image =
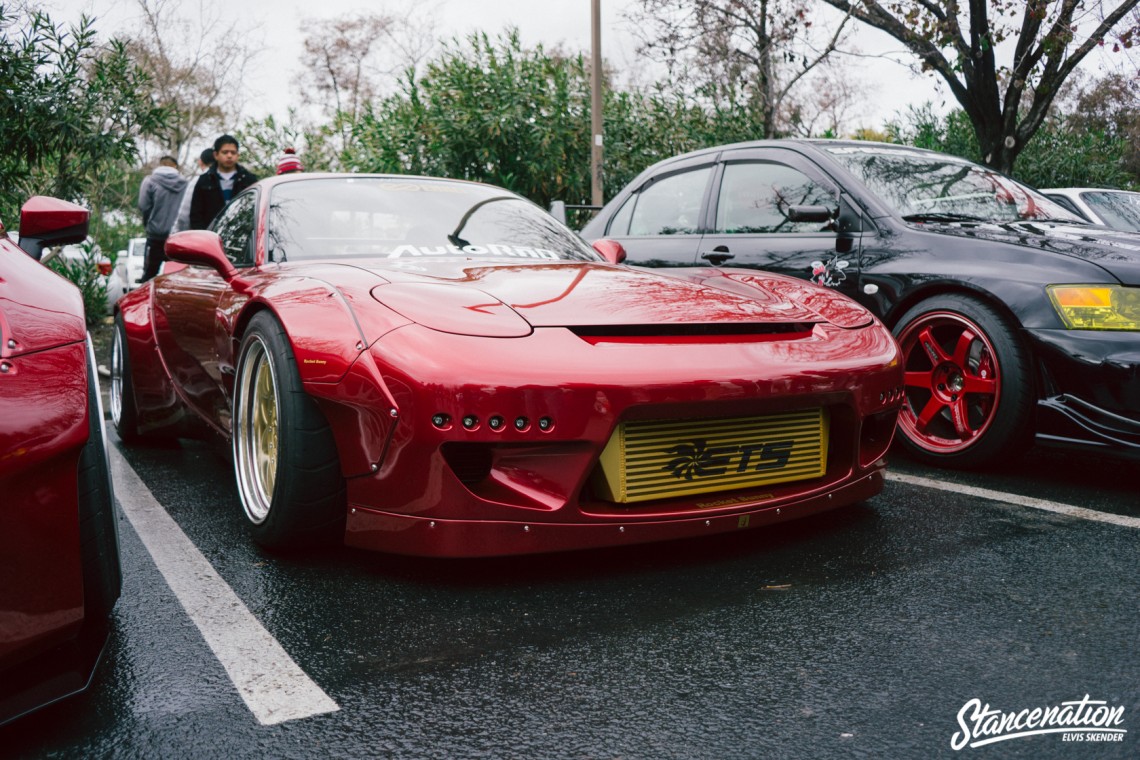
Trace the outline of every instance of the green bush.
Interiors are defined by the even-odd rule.
[[[101,275],[98,269],[98,263],[103,257],[98,247],[88,240],[78,246],[82,249],[83,255],[79,257],[65,257],[62,253],[48,260],[47,266],[76,285],[82,294],[85,310],[86,322],[89,326],[99,323],[105,315],[107,296],[106,280]]]
[[[481,33],[453,43],[427,66],[422,76],[406,75],[399,93],[371,104],[354,131],[354,143],[343,159],[352,170],[455,177],[501,185],[547,207],[553,199],[584,205],[591,199],[591,129],[589,69],[582,57],[546,53],[542,47],[524,50],[515,31],[493,40]],[[718,144],[754,138],[763,133],[745,108],[731,105],[706,108],[695,95],[664,89],[647,92],[616,91],[606,87],[603,106],[604,132],[603,169],[605,197],[610,198],[645,167],[674,154]]]

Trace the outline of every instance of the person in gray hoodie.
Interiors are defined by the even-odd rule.
[[[144,272],[140,281],[145,282],[157,275],[165,258],[164,247],[178,212],[181,199],[188,181],[178,173],[176,159],[170,156],[163,156],[154,171],[143,180],[140,187],[138,205],[142,215],[147,239]]]

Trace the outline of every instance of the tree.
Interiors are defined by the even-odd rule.
[[[813,74],[819,74],[844,39],[848,17],[838,18],[826,29],[806,0],[640,0],[630,17],[642,38],[642,52],[662,61],[668,69],[670,79],[692,89],[708,103],[729,103],[744,108],[755,128],[752,137],[776,137],[815,120],[813,98],[805,94]]]
[[[323,154],[324,143],[321,133],[308,130],[298,125],[296,113],[291,109],[285,122],[279,121],[273,115],[258,119],[248,119],[234,133],[241,146],[241,164],[260,177],[275,176],[278,163],[286,147],[294,147],[306,171],[329,171],[330,158]]]
[[[1074,131],[1099,132],[1118,139],[1123,145],[1121,166],[1130,176],[1131,184],[1140,184],[1140,80],[1119,73],[1112,73],[1087,83],[1083,83],[1076,89],[1073,106],[1068,109],[1070,126]]]
[[[566,58],[548,56],[541,48],[523,50],[516,30],[510,30],[495,43],[484,34],[473,34],[463,41],[453,40],[419,77],[410,70],[401,82],[401,91],[368,107],[357,132],[358,148],[351,153],[354,169],[435,175],[477,180],[505,186],[543,203],[564,196],[569,185],[584,181],[589,188],[589,86],[582,57]]]
[[[352,133],[362,114],[365,106],[394,84],[401,73],[408,69],[415,69],[435,44],[430,32],[432,20],[419,8],[414,19],[410,11],[402,15],[364,12],[332,19],[306,20],[301,27],[307,31],[302,59],[305,68],[297,80],[304,104],[319,106],[332,121],[332,132],[337,135],[341,147],[351,145]]]
[[[1021,155],[1013,177],[1033,187],[1095,186],[1126,187],[1132,180],[1124,164],[1126,141],[1104,129],[1090,126],[1080,119],[1057,112],[1047,120]],[[889,140],[930,149],[976,161],[980,158],[980,151],[969,117],[959,108],[944,116],[937,115],[930,103],[918,107],[911,107],[902,118],[888,125]]]
[[[144,96],[150,84],[146,73],[136,66],[121,40],[99,41],[92,19],[85,16],[75,25],[60,28],[44,12],[0,4],[0,124],[0,218],[12,224],[24,199],[31,194],[47,194],[74,201],[87,201],[105,173],[137,158],[136,140],[162,129],[167,112]]]
[[[828,4],[895,38],[917,57],[923,69],[943,79],[969,119],[986,165],[1011,174],[1016,160],[1045,121],[1062,86],[1089,53],[1108,42],[1118,49],[1130,48],[1139,30],[1135,18],[1127,19],[1140,0],[972,0],[967,3],[952,0],[825,0]],[[999,51],[1010,54],[1009,63],[998,63]]]
[[[186,4],[178,0],[136,0],[141,13],[141,28],[130,41],[130,51],[138,66],[148,73],[150,86],[143,93],[168,111],[165,128],[156,136],[159,154],[174,153],[184,166],[192,162],[202,148],[213,144],[212,130],[231,131],[226,121],[238,113],[245,95],[242,85],[246,71],[258,51],[250,41],[250,32],[244,16],[226,11],[223,5],[199,5],[200,13],[192,16],[185,13]]]
[[[354,147],[344,155],[347,166],[357,170],[456,177],[502,185],[544,206],[556,199],[578,204],[588,203],[591,196],[590,165],[590,73],[581,55],[547,54],[541,46],[524,50],[514,29],[494,41],[479,33],[451,43],[416,76],[410,71],[401,82],[401,91],[368,106],[356,130]],[[651,163],[687,150],[754,137],[753,125],[742,105],[728,103],[708,105],[678,91],[661,89],[648,93],[607,90],[603,107],[606,144],[604,167],[606,186],[612,194]]]

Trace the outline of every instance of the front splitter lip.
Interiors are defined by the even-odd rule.
[[[617,518],[588,523],[465,520],[446,520],[398,514],[356,506],[350,506],[344,543],[349,546],[401,555],[446,558],[471,558],[539,554],[657,542],[740,531],[784,522],[831,510],[870,498],[881,492],[884,483],[883,470],[878,469],[825,493],[775,504],[754,504],[705,516],[693,516],[690,512],[682,518],[621,521]]]
[[[1123,457],[1140,458],[1140,422],[1099,408],[1081,399],[1063,394],[1038,401],[1038,420],[1037,441],[1042,444],[1055,447],[1101,451]]]

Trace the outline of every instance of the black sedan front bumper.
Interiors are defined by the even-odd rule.
[[[1038,362],[1040,389],[1038,398],[1037,441],[1046,445],[1102,450],[1118,455],[1140,458],[1140,335],[1132,332],[1048,330],[1032,330],[1028,332]]]

